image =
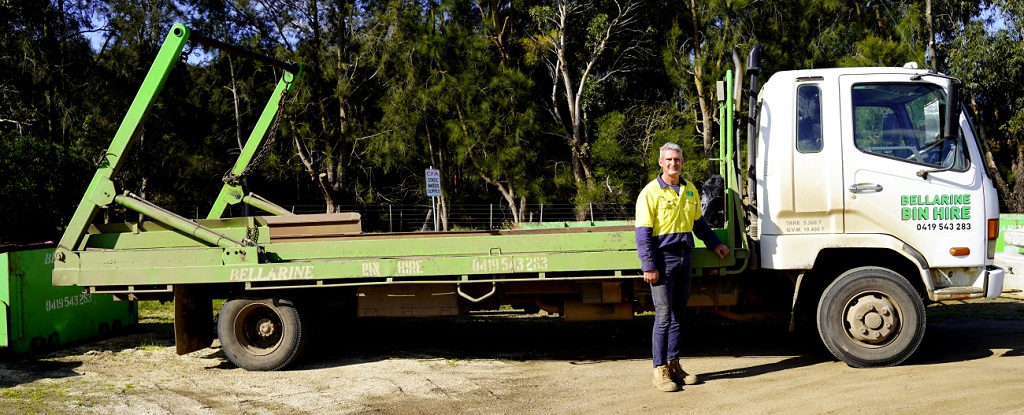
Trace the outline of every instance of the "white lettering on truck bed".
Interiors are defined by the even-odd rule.
[[[229,281],[270,281],[281,280],[310,279],[314,278],[312,265],[286,265],[284,266],[239,268],[231,269],[229,277]]]

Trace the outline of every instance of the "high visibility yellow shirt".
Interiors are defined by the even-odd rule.
[[[638,197],[636,207],[636,241],[642,269],[646,271],[654,270],[653,250],[658,249],[671,250],[677,252],[688,251],[694,247],[693,232],[711,248],[721,243],[702,216],[699,193],[693,183],[681,179],[678,193],[673,187],[664,182],[659,174],[657,178],[644,187]]]

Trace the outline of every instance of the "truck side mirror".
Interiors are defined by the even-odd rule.
[[[961,108],[960,103],[960,90],[961,84],[958,82],[951,82],[948,89],[947,100],[945,108],[945,121],[943,127],[943,138],[950,140],[956,140],[959,136],[959,121]]]
[[[957,140],[959,137],[959,120],[961,112],[960,101],[960,90],[961,84],[958,82],[951,81],[947,95],[945,114],[945,118],[943,126],[942,138],[946,140]],[[916,174],[923,179],[927,180],[929,173],[941,172],[950,170],[956,165],[955,161],[948,166],[936,169],[926,170],[920,170]],[[953,156],[955,160],[961,150],[959,144],[954,144],[953,149]]]

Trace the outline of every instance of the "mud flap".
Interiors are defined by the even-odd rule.
[[[182,355],[206,348],[212,345],[214,333],[212,319],[213,314],[212,305],[212,298],[201,289],[193,285],[174,285],[174,327],[176,347],[176,354]]]

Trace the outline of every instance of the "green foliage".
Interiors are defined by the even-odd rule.
[[[721,0],[692,3],[655,0],[636,3],[636,22],[616,34],[585,79],[582,69],[620,11],[615,2],[460,0],[413,2],[179,0],[172,2],[114,2],[0,2],[0,108],[0,192],[10,202],[0,205],[0,242],[26,242],[56,238],[88,180],[91,162],[107,147],[171,23],[182,21],[199,33],[269,56],[304,64],[304,70],[287,101],[272,152],[247,183],[252,190],[278,203],[415,203],[425,200],[420,178],[426,166],[440,167],[451,203],[527,202],[532,203],[631,203],[639,189],[657,173],[657,147],[670,140],[684,147],[684,177],[699,183],[718,167],[705,159],[718,141],[714,85],[731,67],[731,49],[738,45],[741,53],[756,43],[764,44],[762,82],[775,71],[835,66],[898,66],[913,60],[924,66],[928,32],[923,1],[846,2],[835,0],[784,2]],[[116,184],[165,206],[208,206],[281,73],[271,66],[199,47],[188,47],[192,55],[172,72]],[[1018,86],[1024,78],[1024,3],[1019,0],[932,1],[938,67],[964,80],[972,111],[1003,182],[999,187],[1008,206],[1024,207],[1024,144],[1024,94]],[[573,136],[566,97],[583,83],[578,134]],[[560,34],[569,41],[564,67],[555,65],[551,49]],[[555,20],[561,5],[574,7],[568,26],[560,28]],[[582,181],[573,166],[590,166],[593,176]],[[567,69],[571,89],[555,70]],[[997,16],[1002,25],[997,31],[988,16]]]
[[[688,128],[680,126],[681,115],[665,105],[657,106],[638,105],[627,109],[623,112],[610,112],[597,121],[596,138],[591,148],[596,175],[604,181],[588,183],[580,188],[580,193],[575,202],[580,209],[591,203],[633,203],[638,191],[659,173],[658,160],[660,147],[667,142],[674,142],[683,148],[685,162],[683,176],[688,179],[699,183],[707,178],[708,161],[703,156],[702,145],[698,137],[685,131],[692,130],[692,123]]]
[[[84,119],[97,112],[91,104],[91,56],[88,44],[80,33],[81,26],[87,23],[87,13],[75,5],[37,1],[2,1],[0,5],[0,25],[5,28],[0,31],[0,130],[34,136],[44,140],[70,145],[82,143],[90,131]]]
[[[12,134],[0,134],[0,184],[0,194],[5,202],[0,204],[0,245],[54,241],[59,239],[64,226],[69,220],[90,178],[91,166],[80,154],[65,146],[32,137]]]
[[[912,45],[879,38],[874,36],[870,36],[856,43],[856,55],[842,57],[837,64],[842,67],[879,66],[901,66],[905,63],[923,61],[923,57]]]
[[[1024,212],[1024,142],[1021,135],[1024,130],[1024,108],[1019,105],[1024,102],[1024,95],[1019,86],[1024,80],[1024,47],[1020,41],[1024,36],[1024,4],[1017,0],[1003,0],[995,3],[997,16],[1001,17],[1004,27],[993,31],[984,20],[976,19],[956,26],[952,41],[944,48],[948,56],[945,62],[951,75],[963,78],[967,97],[965,104],[973,114],[975,123],[992,155],[990,171],[998,174],[995,180],[1000,193],[1000,200],[1006,210],[1012,212]]]

